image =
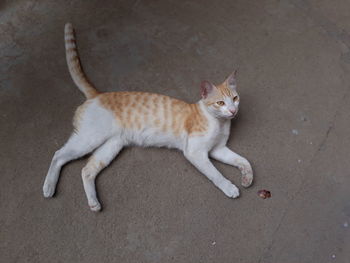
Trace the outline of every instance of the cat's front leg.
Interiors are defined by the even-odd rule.
[[[223,147],[218,147],[213,149],[210,153],[210,156],[215,159],[222,162],[236,167],[240,170],[242,175],[241,182],[242,186],[247,187],[248,187],[252,184],[253,180],[253,171],[251,166],[248,160],[232,151],[227,147],[225,146],[221,146]]]
[[[210,161],[208,157],[208,154],[201,151],[185,151],[184,154],[187,159],[203,174],[217,186],[221,190],[225,193],[225,195],[231,198],[235,198],[239,196],[239,189],[222,175],[214,166]]]

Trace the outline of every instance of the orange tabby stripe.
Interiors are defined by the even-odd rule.
[[[98,97],[102,105],[106,108],[112,111],[120,123],[124,128],[138,130],[142,129],[144,127],[154,127],[163,132],[169,132],[177,136],[184,132],[197,135],[205,132],[208,124],[206,119],[200,109],[198,104],[189,104],[185,102],[162,95],[138,92],[113,92],[101,94]],[[154,120],[151,122],[148,120]]]

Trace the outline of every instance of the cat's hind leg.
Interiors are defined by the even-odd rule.
[[[43,193],[45,197],[49,197],[53,196],[62,166],[70,161],[81,157],[91,152],[108,140],[108,139],[112,137],[115,132],[114,115],[107,110],[100,106],[99,102],[96,100],[88,100],[82,105],[76,111],[73,123],[75,128],[75,131],[64,146],[56,152],[53,158],[43,186]]]
[[[89,206],[92,211],[100,211],[101,207],[96,194],[95,179],[99,172],[107,166],[115,157],[119,153],[123,146],[120,142],[119,138],[113,137],[108,140],[95,151],[84,168],[82,170],[82,177],[84,188],[87,198]]]
[[[44,197],[51,197],[55,194],[56,185],[58,181],[61,169],[63,165],[70,161],[81,157],[91,152],[96,148],[102,144],[107,138],[101,137],[91,138],[91,134],[82,132],[77,133],[73,133],[67,142],[60,150],[56,151],[53,158],[43,186],[43,193]]]
[[[236,167],[240,170],[242,175],[241,179],[241,183],[243,187],[248,187],[252,184],[253,180],[253,171],[251,166],[247,159],[230,150],[227,146],[222,146],[220,147],[215,148],[210,152],[210,156],[215,159],[222,162]]]

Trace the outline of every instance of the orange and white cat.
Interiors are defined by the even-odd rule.
[[[102,208],[96,196],[95,179],[98,173],[109,164],[124,147],[132,145],[176,148],[182,151],[187,159],[204,175],[229,197],[234,198],[239,197],[239,189],[222,175],[212,164],[209,157],[239,168],[242,174],[241,183],[244,187],[250,186],[253,180],[253,173],[250,163],[244,158],[227,148],[226,144],[229,137],[231,119],[238,113],[239,96],[236,90],[236,71],[232,74],[220,85],[215,86],[207,81],[201,83],[201,100],[193,105],[167,96],[144,92],[119,92],[99,93],[88,80],[84,74],[80,64],[72,25],[68,23],[65,27],[65,37],[66,57],[69,70],[74,82],[88,99],[76,111],[73,123],[74,127],[74,132],[64,146],[54,154],[43,188],[44,197],[53,197],[62,166],[72,160],[93,152],[86,165],[82,170],[82,180],[91,211],[98,211]]]

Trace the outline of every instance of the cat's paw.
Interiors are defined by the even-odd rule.
[[[248,174],[246,175],[242,175],[241,180],[241,184],[242,186],[247,188],[247,187],[251,186],[251,185],[253,182],[253,174]]]
[[[53,185],[49,183],[45,183],[43,187],[43,194],[45,198],[49,198],[53,196],[55,192],[55,186],[53,186]]]
[[[89,206],[91,211],[96,212],[100,211],[101,210],[101,206],[99,202],[96,200],[91,200],[93,201],[89,202]]]
[[[239,190],[235,185],[230,182],[228,182],[223,186],[222,185],[221,189],[225,194],[227,196],[231,198],[235,198],[239,197]]]
[[[252,184],[253,180],[253,173],[251,165],[248,163],[238,166],[241,172],[242,175],[241,180],[241,185],[244,187],[248,187]]]

